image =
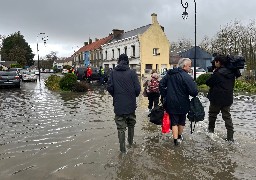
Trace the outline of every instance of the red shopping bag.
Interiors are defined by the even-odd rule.
[[[169,115],[165,110],[162,122],[162,133],[169,133],[170,131],[170,124],[171,126],[170,119]]]

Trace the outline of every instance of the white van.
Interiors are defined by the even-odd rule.
[[[199,67],[196,67],[196,78],[197,78],[202,74],[206,74],[206,72],[203,68]],[[194,67],[191,67],[191,69],[189,73],[193,79],[194,77]]]

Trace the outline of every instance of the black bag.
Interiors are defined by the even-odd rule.
[[[152,109],[150,114],[149,115],[151,124],[152,123],[158,125],[162,125],[162,121],[164,114],[164,108],[161,106],[157,106]]]
[[[144,97],[148,97],[147,87],[145,87],[142,94],[143,94]]]
[[[194,129],[192,129],[192,122],[195,122],[194,127],[195,129],[195,126],[196,122],[201,121],[203,121],[205,116],[205,113],[204,108],[198,97],[193,97],[190,102],[190,107],[189,111],[187,115],[187,117],[191,123],[191,134],[192,134]]]

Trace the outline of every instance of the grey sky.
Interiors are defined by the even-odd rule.
[[[156,13],[158,17],[158,22],[165,27],[165,32],[170,42],[176,41],[182,38],[190,38],[194,41],[194,0],[182,1],[189,3],[188,11],[189,15],[188,20],[183,20],[181,15],[184,10],[181,5],[181,0],[70,0],[66,1],[62,0],[0,0],[0,35],[8,35],[20,31],[30,45],[36,55],[36,48],[37,36],[41,31],[50,37],[45,48],[43,42],[39,41],[40,56],[43,56],[51,51],[57,51],[59,56],[70,56],[74,50],[78,50],[77,46],[83,46],[83,42],[88,41],[89,37],[93,39],[106,37],[114,28],[123,29],[127,31],[146,25],[151,23],[151,14]],[[255,6],[256,8],[256,0],[196,0],[197,14],[197,42],[199,43],[204,36],[213,37],[221,27],[235,20],[239,20],[244,24],[248,24],[249,20],[256,19]]]

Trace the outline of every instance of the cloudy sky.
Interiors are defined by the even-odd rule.
[[[82,47],[84,42],[88,41],[89,37],[92,39],[106,37],[114,28],[121,29],[128,31],[151,23],[151,14],[156,12],[159,23],[165,27],[165,32],[170,42],[175,42],[182,38],[188,38],[194,41],[194,19],[195,5],[194,0],[183,1],[189,3],[188,12],[189,16],[187,20],[183,20],[181,15],[184,10],[180,0],[0,0],[0,35],[8,35],[18,31],[23,35],[25,39],[30,45],[34,53],[36,54],[37,35],[42,32],[48,36],[48,40],[46,46],[43,45],[43,41],[39,37],[39,53],[41,57],[52,51],[57,52],[57,56],[62,57],[66,57],[71,56],[74,50],[78,50],[78,47]],[[256,15],[255,11],[256,5],[256,0],[196,0],[197,16],[197,42],[199,43],[204,36],[213,37],[221,27],[235,20],[241,21],[241,23],[246,25],[251,20],[256,20]]]

